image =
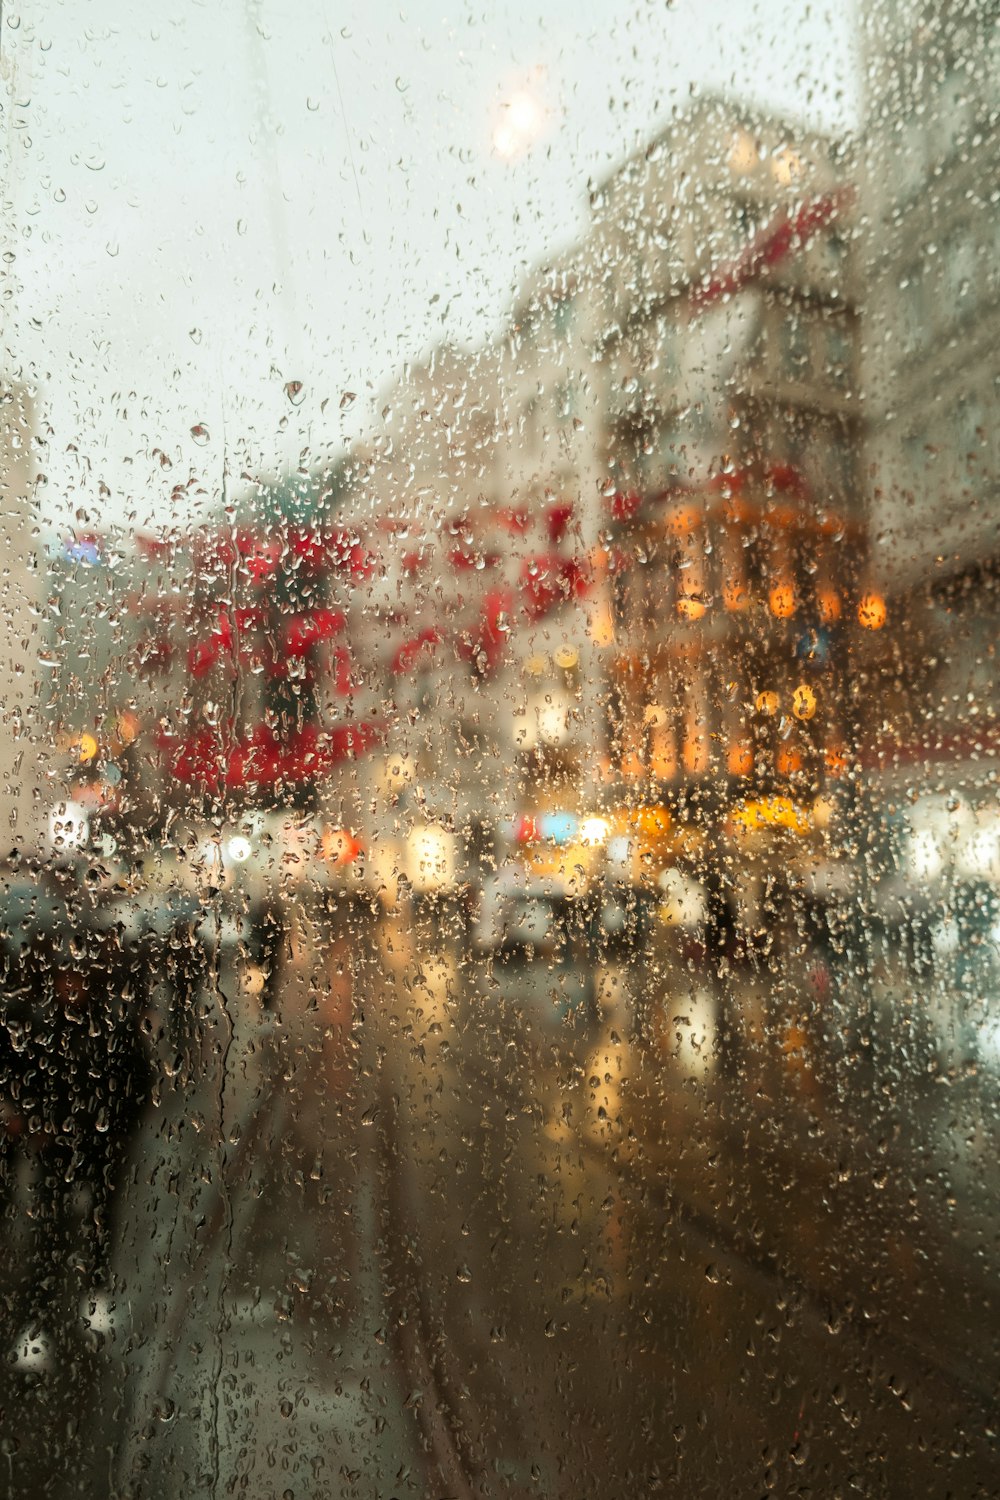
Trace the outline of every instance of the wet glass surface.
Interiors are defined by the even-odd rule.
[[[995,5],[911,0],[823,11],[728,4],[365,13],[176,0],[154,18],[106,0],[76,12],[45,2],[0,10],[4,350],[0,397],[4,652],[0,652],[0,1476],[10,1496],[666,1496],[969,1497],[1000,1493],[996,1424],[1000,922],[997,690],[998,27]]]

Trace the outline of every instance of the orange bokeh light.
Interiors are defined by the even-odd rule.
[[[797,606],[797,599],[794,584],[788,580],[783,580],[774,585],[770,591],[769,602],[771,612],[776,618],[783,619],[791,618],[795,614]]]
[[[738,743],[730,746],[727,757],[727,765],[729,773],[733,775],[744,776],[750,774],[753,767],[753,755],[749,745]]]
[[[880,629],[886,624],[887,612],[885,601],[878,593],[866,593],[859,602],[857,612],[858,619],[863,628],[873,630]]]
[[[817,599],[820,618],[823,624],[831,624],[839,620],[842,612],[842,605],[840,597],[836,590],[828,588],[820,591]]]

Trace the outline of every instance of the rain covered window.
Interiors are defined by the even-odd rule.
[[[983,1497],[1000,1493],[996,1408],[1000,967],[998,391],[998,10],[983,0],[747,4],[332,8],[315,0],[171,0],[157,8],[9,0],[0,10],[0,289],[5,317],[0,384],[0,728],[0,1482],[9,1496],[209,1497],[744,1496]]]

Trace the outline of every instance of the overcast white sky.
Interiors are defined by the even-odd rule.
[[[6,0],[0,51],[15,103],[9,122],[13,210],[3,228],[13,304],[4,326],[5,363],[37,370],[53,435],[48,463],[50,515],[69,523],[78,507],[112,522],[161,523],[186,518],[169,502],[170,487],[194,469],[216,504],[225,444],[230,463],[259,473],[308,449],[308,462],[335,452],[366,418],[373,395],[396,369],[440,339],[474,342],[495,328],[525,267],[572,240],[585,225],[585,187],[656,130],[696,84],[831,128],[855,126],[860,106],[852,0],[809,5],[803,0],[591,0],[447,5],[299,0],[161,0],[154,7],[125,0]],[[544,113],[532,148],[506,160],[493,147],[506,105],[526,90]],[[291,380],[304,383],[298,406],[284,392]]]

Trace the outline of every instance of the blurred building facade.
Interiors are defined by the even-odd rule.
[[[852,162],[846,147],[708,100],[608,182],[599,195],[599,226],[619,274],[609,277],[605,362],[619,377],[609,395],[606,435],[608,468],[617,480],[609,507],[616,550],[614,596],[621,649],[614,654],[618,720],[613,741],[617,770],[624,781],[713,784],[726,797],[738,788],[819,790],[831,766],[841,767],[848,739],[845,625],[858,598],[865,534],[857,474],[859,422],[857,285],[853,239]]]
[[[50,821],[64,801],[64,790],[53,777],[56,766],[46,705],[52,661],[46,654],[47,571],[36,518],[36,488],[39,481],[41,436],[35,394],[28,382],[18,378],[0,381],[0,539],[4,560],[0,605],[4,642],[0,666],[0,859],[14,853],[38,857],[49,846],[51,831]]]
[[[995,189],[1000,156],[1000,120],[996,105],[1000,36],[995,5],[932,3],[867,6],[862,18],[870,96],[864,154],[863,205],[866,219],[864,379],[867,403],[865,470],[871,495],[872,557],[889,604],[889,630],[868,671],[873,707],[868,759],[878,784],[903,789],[950,790],[964,784],[980,798],[998,749],[996,643],[1000,630],[1000,535],[997,487],[1000,441],[992,415],[998,395],[996,350],[1000,329],[1000,222]]]

